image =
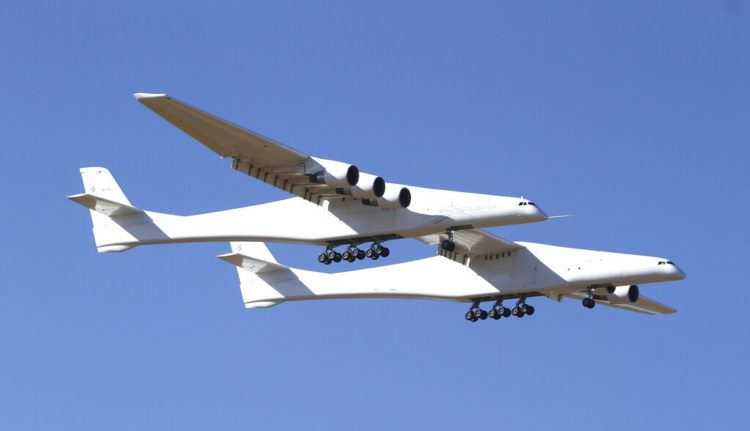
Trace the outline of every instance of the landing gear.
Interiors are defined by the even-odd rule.
[[[479,301],[475,301],[472,306],[465,314],[465,319],[472,322],[476,322],[478,320],[486,320],[488,316],[488,313],[480,308],[479,307]]]
[[[501,317],[509,317],[511,313],[511,310],[507,308],[502,305],[502,300],[498,300],[488,312],[488,317],[498,321]]]
[[[448,229],[446,233],[447,235],[447,239],[443,240],[441,243],[441,248],[446,251],[451,252],[455,250],[455,243],[453,240],[453,229]]]
[[[596,303],[593,298],[587,297],[582,300],[582,305],[586,308],[590,309],[594,308],[594,307]]]
[[[525,298],[520,298],[514,307],[510,308],[503,306],[503,300],[497,300],[493,306],[487,311],[483,310],[479,307],[480,301],[475,301],[470,309],[465,314],[465,319],[472,322],[476,322],[478,320],[485,320],[488,318],[498,320],[504,317],[507,318],[512,315],[520,318],[527,315],[530,316],[535,313],[535,308],[532,306],[525,303]]]
[[[375,260],[381,257],[388,257],[390,254],[390,250],[386,247],[382,246],[379,241],[376,241],[366,250],[359,249],[355,244],[350,245],[343,253],[336,252],[332,246],[328,246],[325,251],[318,255],[318,262],[328,265],[333,262],[339,262],[343,260],[350,262],[354,262],[356,260],[362,260],[368,257]]]
[[[520,318],[526,315],[530,316],[535,313],[535,308],[532,306],[525,303],[526,299],[525,297],[521,297],[511,311],[511,314],[519,318]]]

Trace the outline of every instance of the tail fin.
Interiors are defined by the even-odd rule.
[[[284,301],[286,297],[272,286],[293,282],[300,283],[289,267],[279,264],[264,242],[231,242],[232,253],[223,254],[217,257],[236,266],[240,282],[240,287],[245,308],[267,308]]]
[[[69,199],[90,209],[94,235],[97,246],[99,252],[123,251],[133,247],[126,245],[119,245],[109,246],[105,245],[112,231],[116,227],[112,217],[143,213],[143,211],[132,205],[108,169],[100,167],[80,168],[85,193],[68,196]]]

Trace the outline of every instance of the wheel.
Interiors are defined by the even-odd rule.
[[[443,241],[441,245],[443,249],[449,251],[453,251],[455,248],[455,243],[452,241],[447,239]]]
[[[481,315],[483,310],[479,309],[481,308],[476,308],[474,309],[473,310],[473,315],[477,318],[479,318]]]
[[[342,254],[337,252],[334,254],[333,261],[337,263],[341,261],[342,259]]]
[[[491,308],[487,313],[489,318],[496,319],[497,311],[493,308]]]
[[[350,254],[351,253],[347,250],[342,253],[342,259],[347,260],[349,260]]]
[[[595,301],[591,298],[584,298],[582,302],[583,306],[589,309],[592,309],[595,305]]]
[[[351,263],[355,261],[357,259],[354,256],[350,255],[346,260]]]
[[[375,254],[375,250],[372,248],[368,248],[366,251],[366,257],[373,258],[373,257]]]
[[[358,254],[356,256],[357,259],[362,260],[366,257],[366,254],[364,250],[358,250]]]
[[[473,316],[472,317],[470,320],[471,322],[475,322],[479,319],[477,317]]]
[[[374,248],[374,252],[379,255],[383,253],[382,252],[384,248],[380,245],[375,245]]]
[[[488,315],[487,311],[483,310],[480,310],[481,312],[480,316],[478,317],[482,320],[486,320],[488,316]]]
[[[324,253],[320,253],[318,257],[318,261],[321,263],[324,263],[327,258],[326,254]]]
[[[536,309],[532,306],[528,305],[526,307],[525,314],[527,314],[530,316],[534,314],[535,310]]]
[[[512,308],[511,313],[514,317],[515,316],[520,312],[520,308],[517,306]]]
[[[381,250],[379,254],[383,257],[388,257],[390,253],[390,251],[389,249],[385,247],[381,247]]]
[[[330,265],[332,261],[331,259],[326,258],[323,263],[326,265]]]
[[[502,316],[506,318],[511,316],[511,309],[507,308],[508,307],[503,307],[503,311]]]
[[[328,259],[333,260],[333,257],[334,259],[336,253],[334,250],[330,249],[328,251],[327,249],[325,253]]]
[[[379,255],[375,254],[373,254],[371,258],[373,260],[377,260],[379,257]]]
[[[474,317],[472,310],[470,310],[465,313],[465,319],[468,320],[472,320]]]

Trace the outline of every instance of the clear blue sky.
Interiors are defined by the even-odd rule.
[[[737,0],[698,1],[562,2],[313,2],[10,2],[0,13],[3,235],[0,299],[0,428],[7,429],[364,429],[522,426],[526,429],[690,429],[747,428],[748,340],[747,231],[750,122],[750,4]],[[688,273],[687,281],[644,286],[641,292],[680,310],[669,317],[648,317],[599,307],[589,312],[578,303],[534,299],[534,318],[470,324],[462,320],[466,305],[431,301],[357,300],[284,304],[269,310],[243,310],[235,270],[214,257],[229,250],[225,243],[144,247],[121,254],[96,254],[87,213],[64,197],[82,191],[78,167],[96,165],[110,167],[134,204],[157,211],[190,214],[283,199],[283,193],[237,174],[225,162],[139,104],[130,95],[134,92],[166,92],[304,151],[352,163],[388,179],[422,186],[531,197],[550,214],[573,213],[575,218],[491,231],[511,239],[670,257]],[[316,270],[315,247],[273,245],[280,261]],[[392,244],[391,263],[434,255],[432,248],[407,239]]]

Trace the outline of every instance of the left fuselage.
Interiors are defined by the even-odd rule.
[[[336,200],[317,205],[297,197],[276,202],[217,212],[188,216],[177,216],[152,212],[115,217],[97,237],[97,246],[101,248],[116,246],[184,242],[229,241],[257,241],[298,243],[323,245],[348,241],[354,243],[380,238],[414,237],[457,229],[509,225],[547,220],[543,211],[526,199],[418,188],[414,188],[412,204],[408,209],[384,209],[362,205],[361,201],[352,199]]]

